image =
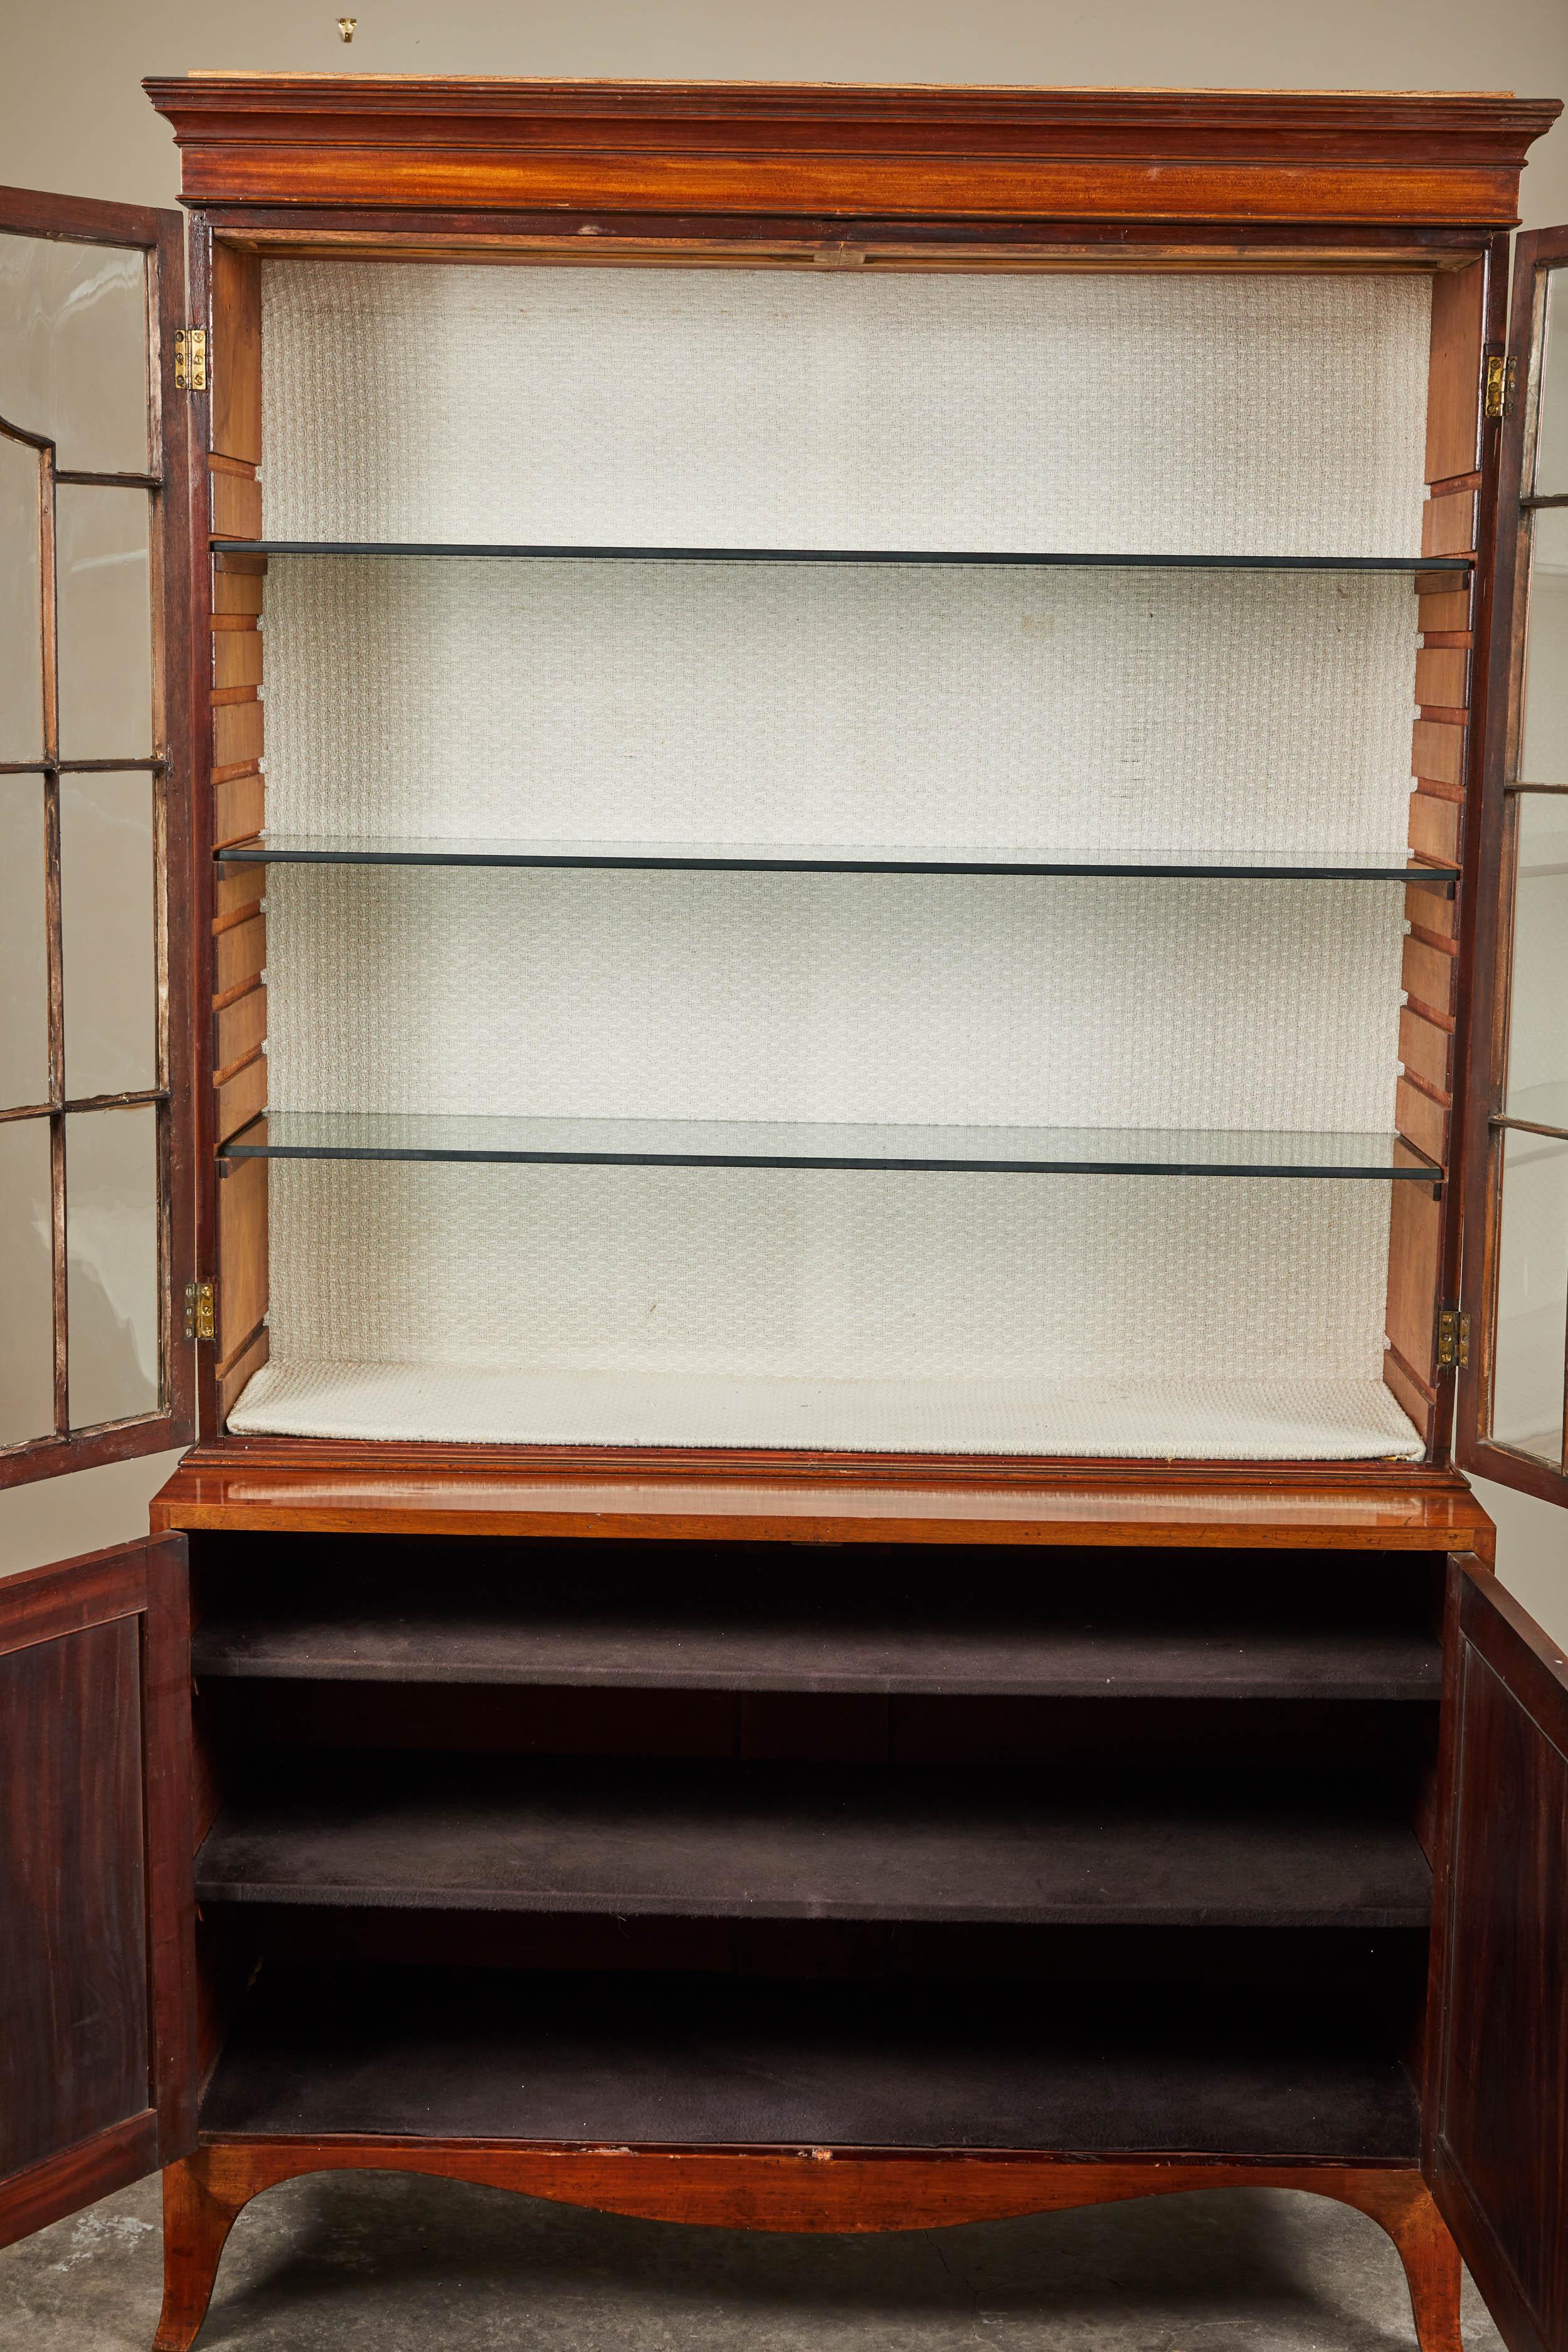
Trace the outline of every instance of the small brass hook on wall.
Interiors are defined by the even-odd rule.
[[[346,16],[341,17],[336,21],[342,40],[345,43],[352,42],[357,25],[357,17]]]

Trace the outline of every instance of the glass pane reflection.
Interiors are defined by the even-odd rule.
[[[43,750],[43,722],[39,548],[40,471],[39,454],[28,446],[0,436],[0,761],[40,757]]]
[[[1568,1348],[1568,1143],[1510,1130],[1503,1138],[1496,1350],[1492,1415],[1492,1435],[1554,1466],[1563,1461],[1565,1351]]]
[[[1568,798],[1523,793],[1516,795],[1517,865],[1507,1084],[1505,1108],[1510,1115],[1548,1124],[1563,1123],[1552,1111],[1568,1094]]]
[[[42,1104],[48,1100],[48,1065],[44,788],[39,776],[0,776],[0,1109]],[[5,1227],[0,1224],[0,1251],[8,1244]]]
[[[57,464],[68,470],[146,472],[149,468],[146,262],[142,250],[85,245],[6,233],[0,235],[0,416],[57,442]]]
[[[1542,365],[1534,490],[1542,496],[1568,492],[1568,269],[1559,268],[1548,273],[1546,312]]]
[[[153,856],[153,782],[149,774],[62,776],[60,789],[66,1084],[68,1097],[78,1098],[156,1085],[155,895]]]
[[[65,759],[137,758],[151,755],[153,686],[149,494],[140,490],[59,486],[57,494],[60,754]]]
[[[1544,509],[1534,515],[1531,579],[1527,620],[1523,719],[1519,770],[1520,781],[1550,783],[1568,782],[1568,509]]]
[[[156,1113],[148,1107],[74,1114],[66,1119],[69,1423],[74,1429],[156,1411],[160,1388],[158,1296],[159,1255]]]
[[[51,1433],[54,1417],[53,1325],[48,1122],[41,1119],[0,1123],[0,1445],[12,1445]]]

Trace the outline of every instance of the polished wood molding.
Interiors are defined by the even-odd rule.
[[[920,215],[1510,226],[1517,216],[1517,180],[1530,145],[1555,121],[1560,105],[1492,91],[1468,94],[1065,89],[198,74],[143,83],[183,149],[183,196],[203,205],[461,206],[490,212],[587,206],[605,212],[829,214],[889,219]]]
[[[1220,2187],[1289,2188],[1321,2194],[1363,2210],[1391,2236],[1405,2269],[1421,2352],[1459,2352],[1460,2258],[1418,2172],[1407,2168],[1306,2162],[1264,2165],[1161,2155],[1088,2161],[1069,2156],[800,2150],[588,2149],[510,2143],[397,2139],[345,2136],[317,2140],[215,2139],[165,2174],[166,2295],[153,2352],[188,2352],[206,2314],[218,2262],[232,2222],[251,2197],[286,2179],[322,2169],[395,2170],[459,2179],[636,2218],[748,2230],[844,2233],[941,2227]]]
[[[159,2118],[151,2106],[10,2177],[0,2194],[0,2248],[14,2243],[153,2172],[159,2162]]]
[[[1214,1465],[1040,1464],[952,1457],[643,1454],[566,1449],[397,1447],[295,1440],[249,1448],[230,1441],[197,1448],[152,1504],[154,1528],[683,1540],[1335,1549],[1411,1550],[1465,1549],[1490,1559],[1495,1531],[1462,1480],[1452,1472],[1374,1466],[1375,1477],[1359,1478],[1332,1465],[1305,1477],[1299,1464],[1218,1473]]]
[[[0,1655],[39,1642],[60,1640],[97,1624],[142,1612],[148,1607],[149,1545],[140,1539],[8,1576],[0,1589]]]

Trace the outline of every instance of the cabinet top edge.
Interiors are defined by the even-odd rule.
[[[191,205],[484,213],[552,210],[776,218],[819,213],[837,219],[1147,220],[1233,222],[1255,232],[1282,222],[1512,226],[1525,152],[1562,112],[1560,102],[1500,93],[1343,92],[525,80],[413,77],[211,75],[148,78],[143,86],[183,149],[183,196]]]
[[[210,68],[143,79],[154,107],[213,115],[238,109],[264,114],[273,109],[420,113],[434,106],[479,114],[506,113],[767,121],[971,120],[1125,122],[1146,128],[1164,121],[1226,125],[1334,126],[1487,126],[1540,136],[1562,112],[1562,101],[1498,89],[1445,91],[1218,87],[746,81],[343,74],[272,74]]]

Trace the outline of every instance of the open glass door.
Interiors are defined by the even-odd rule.
[[[182,1308],[194,1251],[188,914],[192,773],[189,467],[171,368],[184,288],[179,215],[0,189],[0,1486],[180,1444],[193,1435],[193,1373]],[[188,1613],[184,1538],[164,1536],[0,1580],[0,2245],[40,2227],[189,2150],[195,2106]]]
[[[1466,1156],[1464,1302],[1470,1337],[1458,1391],[1457,1457],[1468,1470],[1568,1505],[1568,226],[1518,238],[1510,346],[1518,392],[1504,426],[1479,880],[1480,888],[1471,1035],[1470,1137]]]
[[[184,294],[183,223],[176,214],[0,189],[0,1284],[5,1346],[0,1353],[0,1486],[178,1445],[194,1434],[192,1350],[184,1339],[184,1297],[194,1250],[187,921],[191,795],[188,459],[171,362]]]

